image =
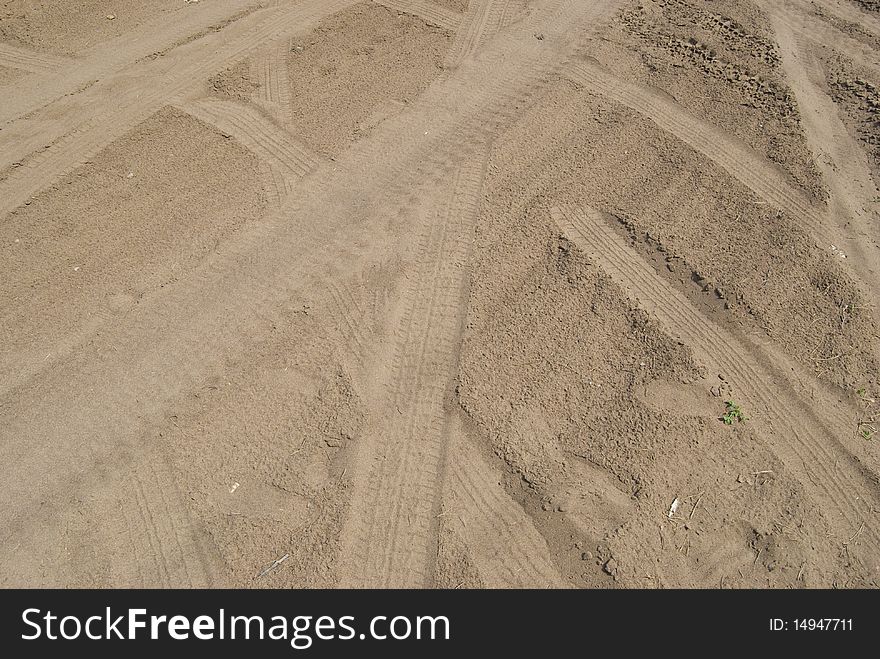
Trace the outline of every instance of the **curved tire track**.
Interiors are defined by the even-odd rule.
[[[632,298],[653,315],[670,335],[678,338],[691,347],[700,362],[725,374],[747,410],[753,410],[749,422],[809,493],[841,543],[852,537],[862,525],[865,550],[860,553],[870,571],[880,578],[880,566],[876,559],[880,542],[875,511],[880,508],[880,487],[876,477],[853,452],[855,445],[842,443],[824,419],[798,399],[787,382],[775,376],[764,364],[773,363],[766,354],[755,353],[698,312],[684,295],[662,280],[608,225],[600,214],[590,209],[555,208],[552,215],[565,233]],[[812,428],[822,428],[819,434]]]
[[[388,381],[378,389],[374,409],[384,410],[380,424],[366,441],[369,452],[360,456],[348,524],[343,536],[348,551],[343,563],[348,571],[347,587],[425,587],[430,585],[430,571],[447,431],[444,403],[451,391],[456,363],[457,342],[464,316],[464,264],[468,258],[486,160],[477,159],[462,163],[454,179],[452,196],[446,208],[442,208],[419,249],[419,270],[404,294],[405,310],[394,339]]]

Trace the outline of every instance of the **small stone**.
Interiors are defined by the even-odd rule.
[[[585,561],[592,560],[593,558],[593,553],[588,551],[581,553],[581,560]]]
[[[611,576],[616,575],[618,568],[617,561],[613,558],[609,558],[604,564],[602,568],[605,573]]]

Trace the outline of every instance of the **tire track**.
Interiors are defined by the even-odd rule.
[[[374,191],[383,189],[382,197],[399,199],[409,195],[412,181],[431,179],[437,182],[452,174],[456,158],[466,156],[473,147],[502,128],[543,84],[549,75],[558,68],[558,52],[536,46],[531,40],[524,43],[514,35],[485,56],[485,62],[463,66],[455,75],[428,89],[410,112],[399,115],[385,124],[386,129],[353,146],[316,180],[318,192],[312,190],[310,200],[297,199],[285,204],[280,191],[284,183],[282,173],[266,165],[268,174],[274,177],[275,207],[265,220],[264,227],[267,236],[290,222],[289,217],[320,217],[334,212],[333,207],[315,208],[311,202],[321,203],[322,195],[350,201],[352,190]],[[64,346],[45,346],[54,359],[46,363],[40,360],[45,354],[42,347],[32,355],[32,363],[22,363],[21,355],[15,357],[18,370],[24,377],[0,388],[0,393],[11,394],[49,367],[56,368],[96,329],[92,323],[87,330],[66,338]],[[557,19],[547,26],[567,27],[572,23],[573,5],[558,8],[558,2],[546,12]],[[585,12],[591,23],[610,18],[616,3],[604,3]],[[235,260],[250,248],[257,252],[259,239],[255,233],[252,238],[240,238],[241,250],[235,250],[228,257]],[[264,297],[265,286],[251,296],[240,299],[243,309]],[[350,217],[362,217],[365,209],[357,202],[339,215],[349,212]],[[315,253],[324,251],[328,245],[317,243],[313,246]],[[525,62],[516,62],[516,55],[529,51]],[[275,275],[265,275],[270,283],[276,280]],[[375,162],[384,162],[385,167],[376,169]]]
[[[764,9],[777,25],[784,24],[789,30],[800,38],[806,38],[817,44],[826,46],[843,54],[868,67],[880,72],[880,53],[818,17],[808,14],[803,7],[786,2],[781,5],[774,3],[769,3],[764,0],[763,5]]]
[[[6,214],[63,175],[95,155],[103,148],[167,104],[190,94],[194,88],[227,63],[242,59],[268,42],[275,42],[288,35],[306,32],[325,17],[354,4],[356,0],[305,0],[291,8],[280,7],[260,22],[242,20],[224,31],[180,47],[168,56],[133,67],[129,75],[116,77],[96,84],[73,99],[62,99],[54,110],[58,117],[41,125],[39,135],[43,145],[49,144],[12,170],[0,184],[0,215]],[[24,156],[16,145],[17,135],[11,140],[4,139],[5,129],[0,135],[1,167],[21,160]]]
[[[540,58],[549,58],[553,54],[536,50],[529,55],[536,59],[523,66],[518,63],[511,66],[511,57],[519,47],[514,40],[480,66],[463,68],[456,77],[445,80],[442,85],[429,89],[412,110],[386,123],[386,129],[357,144],[318,177],[310,199],[297,198],[274,209],[265,220],[263,238],[258,231],[240,240],[241,249],[234,250],[226,256],[233,261],[251,249],[258,251],[258,242],[290,223],[289,217],[318,216],[331,212],[335,207],[313,208],[322,201],[322,190],[327,199],[335,198],[348,201],[353,189],[374,190],[383,189],[390,200],[407,195],[409,182],[433,175],[437,180],[450,174],[456,158],[486,136],[494,133],[511,115],[506,109],[523,103],[543,82],[549,62]],[[364,212],[359,203],[349,202],[355,205],[339,214],[351,213],[351,217],[362,217]],[[322,251],[327,245],[314,244],[315,250]],[[247,299],[242,299],[243,309],[251,306]],[[385,167],[376,169],[375,162],[384,162]],[[424,130],[425,125],[433,127],[427,136]],[[66,352],[70,352],[77,343],[71,343]],[[467,99],[463,105],[454,99]],[[34,364],[35,373],[43,367]],[[469,90],[479,89],[478,95]],[[57,359],[52,367],[60,365]],[[261,299],[261,294],[251,299]]]
[[[498,483],[497,475],[483,457],[469,443],[457,418],[451,420],[450,454],[456,456],[446,464],[447,473],[444,489],[443,515],[446,523],[464,542],[486,588],[559,588],[568,585],[553,564],[547,542],[518,503],[511,498]]]
[[[504,28],[508,27],[519,20],[523,16],[527,13],[527,5],[523,2],[517,2],[514,0],[508,0],[501,23],[501,27]]]
[[[840,244],[840,237],[836,231],[830,230],[823,214],[808,198],[790,183],[788,176],[744,143],[702,120],[656,90],[620,79],[599,65],[588,62],[578,62],[566,68],[566,77],[593,93],[619,103],[642,115],[721,167],[764,200],[796,217],[806,232],[810,233],[823,249],[828,249],[830,244]]]
[[[880,20],[869,13],[849,4],[838,2],[831,2],[828,0],[810,0],[814,3],[818,5],[826,12],[842,20],[858,24],[880,37]],[[786,5],[791,5],[787,1]]]
[[[106,78],[137,62],[181,41],[202,33],[253,6],[252,0],[215,0],[187,6],[171,14],[148,21],[133,30],[85,51],[75,60],[67,60],[65,65],[48,68],[45,75],[8,86],[8,94],[0,108],[0,126],[32,112],[66,95],[72,94],[97,80]]]
[[[368,357],[371,337],[369,331],[364,329],[365,315],[360,308],[357,300],[347,286],[343,284],[338,284],[332,281],[326,281],[328,293],[332,299],[332,304],[336,321],[333,326],[342,337],[346,346],[350,349],[357,365],[363,365]]]
[[[127,477],[120,489],[124,496],[118,500],[117,513],[127,534],[121,545],[116,537],[97,537],[111,562],[112,586],[119,587],[205,588],[211,586],[213,569],[205,554],[200,537],[194,529],[184,507],[179,504],[180,493],[168,468],[156,460],[147,460],[126,472]],[[108,531],[100,528],[101,533]]]
[[[500,30],[507,10],[508,0],[470,0],[464,15],[461,26],[456,34],[446,61],[447,66],[454,67],[460,64],[463,60],[472,55]]]
[[[848,256],[847,265],[855,266],[864,282],[876,290],[880,283],[880,252],[877,241],[876,216],[872,211],[875,199],[880,196],[870,171],[866,155],[844,126],[835,103],[814,81],[823,79],[821,64],[810,59],[803,44],[804,38],[795,33],[777,12],[771,14],[780,49],[783,70],[797,101],[806,137],[816,162],[830,188],[831,196],[828,212],[828,224],[836,224],[839,234],[846,237],[840,244]]]
[[[212,99],[201,99],[196,101],[176,104],[179,109],[231,136],[242,145],[270,165],[273,175],[280,173],[282,181],[272,180],[279,196],[284,198],[293,188],[294,184],[316,168],[320,159],[306,146],[296,141],[288,132],[271,121],[255,108],[237,102]]]
[[[47,54],[32,50],[22,48],[6,43],[0,42],[0,66],[26,71],[32,73],[41,73],[54,71],[66,67],[71,68],[77,64],[69,58]]]
[[[276,43],[256,54],[253,64],[258,82],[259,88],[254,97],[254,101],[264,107],[282,126],[291,118],[291,100],[287,69],[287,57],[290,50],[290,42],[287,38]]]
[[[463,268],[469,253],[485,166],[485,157],[464,162],[457,171],[447,207],[439,210],[419,250],[419,268],[404,296],[405,310],[394,339],[389,380],[376,392],[375,409],[384,410],[382,421],[366,441],[370,453],[361,456],[347,527],[343,537],[346,542],[344,565],[349,571],[346,587],[428,587],[430,582],[437,507],[446,440],[445,401],[451,390],[456,362],[457,339],[464,317],[465,290]]]
[[[0,398],[0,458],[16,465],[18,477],[7,485],[8,499],[17,503],[0,510],[0,524],[30,529],[23,551],[38,557],[53,540],[49,507],[37,503],[64,496],[75,480],[78,492],[96,487],[101,479],[95,467],[123,451],[141,451],[164,421],[168,408],[213,375],[221,373],[227,360],[272,327],[266,319],[306,294],[312,315],[333,307],[325,282],[350,280],[371,265],[391,260],[411,217],[389,215],[389,209],[405,205],[417,183],[445,177],[461,161],[473,155],[476,145],[506,123],[577,45],[572,25],[595,25],[609,18],[621,3],[613,1],[595,4],[556,1],[540,3],[534,26],[509,31],[493,42],[478,61],[469,61],[427,89],[406,111],[389,120],[331,164],[320,165],[280,206],[209,257],[193,273],[142,299],[136,309],[81,347],[13,388],[16,394]],[[554,37],[549,43],[533,39],[535,27]],[[413,558],[415,567],[407,580],[428,570]],[[52,481],[40,476],[52,472]]]
[[[752,350],[700,314],[684,295],[662,280],[608,225],[600,214],[590,209],[554,208],[553,216],[565,233],[633,299],[655,317],[667,332],[692,348],[698,361],[724,374],[751,415],[749,422],[809,493],[842,544],[863,526],[859,555],[871,572],[880,575],[877,552],[880,545],[875,513],[880,507],[877,477],[854,453],[859,445],[841,442],[825,418],[800,401],[788,383],[764,365],[773,363],[772,358],[758,350]],[[776,434],[784,428],[785,436]],[[822,428],[821,434],[811,428]]]
[[[461,22],[462,16],[456,12],[436,4],[430,0],[370,0],[375,3],[390,9],[416,16],[430,25],[451,31],[455,31]]]

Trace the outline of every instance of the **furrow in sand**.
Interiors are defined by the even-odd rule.
[[[454,32],[461,22],[462,16],[458,13],[436,4],[430,0],[371,0],[375,3],[387,8],[410,14],[420,18],[430,25],[443,28]]]
[[[19,47],[6,43],[0,43],[0,66],[36,73],[42,73],[76,65],[74,60]]]
[[[573,48],[581,30],[610,18],[620,3],[537,2],[534,25],[494,40],[479,61],[470,62],[427,90],[420,99],[329,165],[320,166],[282,205],[203,262],[192,274],[143,299],[136,309],[86,347],[41,370],[16,389],[16,396],[0,400],[0,457],[16,465],[20,477],[10,484],[9,500],[17,503],[0,511],[0,523],[41,533],[26,532],[21,547],[3,549],[32,561],[44,551],[46,535],[56,534],[50,513],[35,502],[65,497],[74,478],[86,489],[95,481],[94,465],[141,448],[142,441],[175,401],[221,370],[226,359],[240,351],[242,342],[258,333],[266,317],[294,298],[307,294],[313,310],[330,306],[322,281],[344,280],[389,257],[409,217],[395,222],[365,199],[382,197],[384,210],[406,198],[413,182],[443,175],[474,150],[475,139],[501,126],[512,110],[505,104],[522,102]],[[554,38],[551,45],[533,38],[535,26]],[[55,475],[51,482],[39,476],[49,471]]]
[[[842,441],[835,433],[850,433],[850,428],[831,428],[825,419],[819,418],[812,406],[803,404],[786,381],[771,371],[772,359],[760,350],[751,349],[699,313],[684,295],[667,283],[615,234],[601,214],[591,209],[555,208],[552,214],[567,236],[613,279],[626,293],[656,318],[667,332],[690,346],[699,361],[724,375],[747,410],[753,410],[749,422],[782,461],[788,471],[798,479],[822,511],[838,540],[844,542],[863,526],[865,552],[859,552],[870,571],[880,575],[880,566],[877,562],[878,536],[875,511],[880,505],[877,477],[854,453],[854,443]]]

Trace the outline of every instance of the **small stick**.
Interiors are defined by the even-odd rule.
[[[846,547],[856,539],[862,532],[864,528],[864,522],[862,522],[859,528],[854,535],[845,542],[844,545]]]
[[[702,499],[703,495],[701,492],[697,500],[694,505],[692,510],[689,516],[689,519],[692,519],[698,506]]]
[[[281,558],[277,559],[268,567],[263,570],[258,574],[257,578],[261,578],[266,574],[275,569],[279,566],[289,558],[289,554],[284,554]]]

